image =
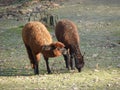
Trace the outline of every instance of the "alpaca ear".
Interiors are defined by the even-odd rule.
[[[58,42],[54,43],[55,48],[56,47],[59,47],[62,48],[66,46],[64,44],[60,42]]]
[[[83,58],[86,53],[84,52],[82,56]]]

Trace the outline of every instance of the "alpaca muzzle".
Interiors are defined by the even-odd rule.
[[[63,55],[67,55],[68,53],[67,49],[63,48],[60,49],[60,50]]]

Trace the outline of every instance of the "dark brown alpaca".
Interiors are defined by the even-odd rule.
[[[51,73],[51,71],[49,67],[49,65],[48,58],[51,57],[56,57],[66,53],[66,49],[63,47],[65,47],[63,43],[59,42],[54,42],[53,44],[51,36],[46,28],[42,23],[34,21],[35,22],[30,22],[25,25],[22,31],[22,35],[23,41],[25,45],[30,61],[35,74],[39,74],[38,63],[40,59],[40,54],[43,54],[44,60],[45,58],[48,73]]]
[[[65,55],[63,55],[66,63],[66,67],[69,68],[69,65],[70,63],[71,69],[74,69],[74,60],[72,59],[75,59],[75,66],[78,70],[80,72],[82,67],[84,66],[84,59],[80,51],[79,44],[80,42],[77,28],[76,26],[72,21],[68,20],[60,20],[57,24],[55,30],[56,37],[58,40],[59,41],[63,43],[64,43],[66,49],[69,49],[70,55],[70,62],[67,56]]]

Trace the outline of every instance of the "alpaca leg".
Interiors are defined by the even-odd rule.
[[[72,53],[70,59],[70,65],[72,70],[76,69],[73,67],[75,67],[74,63],[75,65],[74,61],[74,57]]]
[[[69,65],[70,61],[69,55],[63,55],[64,57],[65,62],[66,66],[66,69],[67,67],[69,71],[70,68],[69,67],[70,63]]]
[[[31,65],[34,70],[35,67],[35,63],[34,56],[33,56],[31,48],[29,46],[25,45],[28,55],[28,56],[30,60]]]
[[[37,62],[34,66],[34,73],[35,75],[39,74],[38,64]]]
[[[33,55],[31,48],[29,46],[25,45],[28,55],[28,56],[30,60],[31,65],[34,70],[35,74],[39,74],[38,67],[38,60],[40,59],[40,55],[37,56]]]
[[[44,57],[44,60],[45,58],[47,68],[48,74],[51,74],[51,71],[49,65],[48,58]]]
[[[35,55],[34,58],[35,62],[34,65],[34,72],[35,74],[39,74],[39,63],[40,57],[40,53],[39,53]]]

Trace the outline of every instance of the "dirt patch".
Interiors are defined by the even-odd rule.
[[[0,6],[4,6],[9,5],[15,2],[15,0],[0,0]]]

